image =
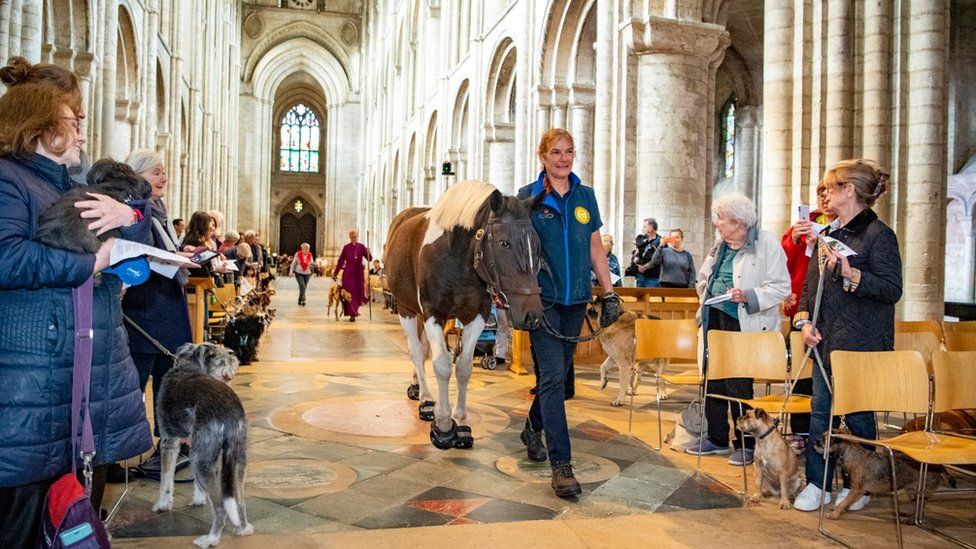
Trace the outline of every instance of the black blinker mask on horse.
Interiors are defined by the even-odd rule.
[[[485,226],[476,232],[475,269],[481,279],[485,282],[495,304],[500,308],[506,309],[513,328],[521,330],[532,330],[537,329],[542,318],[542,306],[537,276],[541,265],[540,242],[531,222],[528,206],[512,197],[506,197],[497,191],[490,196],[490,212]]]

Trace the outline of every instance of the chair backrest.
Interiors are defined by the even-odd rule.
[[[937,337],[932,333],[927,331],[911,332],[895,332],[894,350],[903,351],[909,351],[914,350],[920,353],[927,364],[931,362],[932,353],[941,349],[941,343]]]
[[[976,351],[976,332],[955,331],[957,332],[946,332],[946,350],[951,351]]]
[[[809,360],[804,365],[803,360],[806,355],[806,348],[803,341],[802,332],[798,331],[794,331],[789,334],[791,361],[791,376],[796,377],[798,368],[803,367],[803,371],[798,379],[804,379],[812,377],[815,363],[815,358],[812,353]]]
[[[962,321],[960,322],[944,322],[943,327],[944,333],[957,332],[976,332],[976,321]]]
[[[906,333],[929,332],[934,334],[938,340],[942,340],[943,331],[940,322],[932,320],[926,320],[922,321],[895,321],[895,333]]]
[[[929,392],[928,368],[919,351],[907,350],[901,351],[864,352],[837,351],[831,352],[830,359],[833,381],[833,415],[840,415],[862,411],[898,411],[924,414],[928,412]]]
[[[956,352],[938,351],[933,354],[932,367],[934,378],[934,412],[943,412],[954,409],[969,409],[976,408],[976,351]]]
[[[635,320],[635,331],[636,341],[635,360],[642,361],[663,358],[696,361],[698,354],[697,336],[698,331],[696,322],[694,318],[673,320],[641,319]]]
[[[234,285],[230,284],[226,284],[222,287],[218,287],[213,290],[218,301],[210,310],[230,312],[223,306],[232,307],[236,293]]]
[[[757,378],[773,381],[786,380],[786,361],[787,357],[785,340],[778,331],[756,332],[739,332],[711,330],[707,333],[708,355],[708,370],[707,374],[709,379],[721,379],[738,377]]]

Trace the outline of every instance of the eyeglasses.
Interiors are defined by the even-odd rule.
[[[72,125],[77,132],[80,133],[81,127],[80,129],[81,123],[81,118],[76,116],[64,116],[60,118],[63,120],[71,121]]]

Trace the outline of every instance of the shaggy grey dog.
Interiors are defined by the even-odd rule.
[[[210,343],[187,344],[178,349],[174,366],[163,379],[156,411],[159,416],[160,448],[162,463],[159,499],[153,508],[154,512],[172,511],[175,467],[181,440],[191,438],[191,463],[195,478],[192,505],[210,504],[213,522],[209,533],[196,539],[194,543],[202,548],[217,545],[227,518],[235,526],[237,535],[250,535],[254,530],[245,517],[244,480],[246,461],[247,423],[241,400],[227,384],[237,372],[239,360],[224,348]]]

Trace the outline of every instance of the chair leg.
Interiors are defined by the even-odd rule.
[[[748,467],[745,459],[745,447],[744,443],[745,435],[741,430],[739,435],[740,447],[743,453],[742,466],[742,470],[744,486],[743,493],[743,508],[748,506],[749,491],[747,473]],[[740,402],[739,407],[741,412],[742,406]]]
[[[895,459],[894,453],[892,449],[888,447],[892,480],[892,492],[894,512],[895,516],[894,517],[896,528],[896,534],[899,548],[904,548],[901,526],[901,520],[898,499],[898,494]]]
[[[658,447],[651,446],[653,450],[660,451],[663,447],[663,430],[662,419],[661,396],[661,380],[659,376],[656,385],[657,388],[656,393],[657,419],[658,429]]]
[[[924,506],[925,490],[928,468],[928,464],[922,463],[920,472],[921,476],[916,497],[916,507],[914,519],[914,524],[918,527],[933,534],[937,535],[960,546],[972,549],[976,549],[976,545],[971,544],[961,540],[945,532],[923,522]]]
[[[696,469],[696,474],[701,474],[701,453],[703,444],[704,432],[705,410],[707,399],[707,390],[708,380],[706,376],[704,381],[702,393],[701,415],[700,419],[699,440]]]

